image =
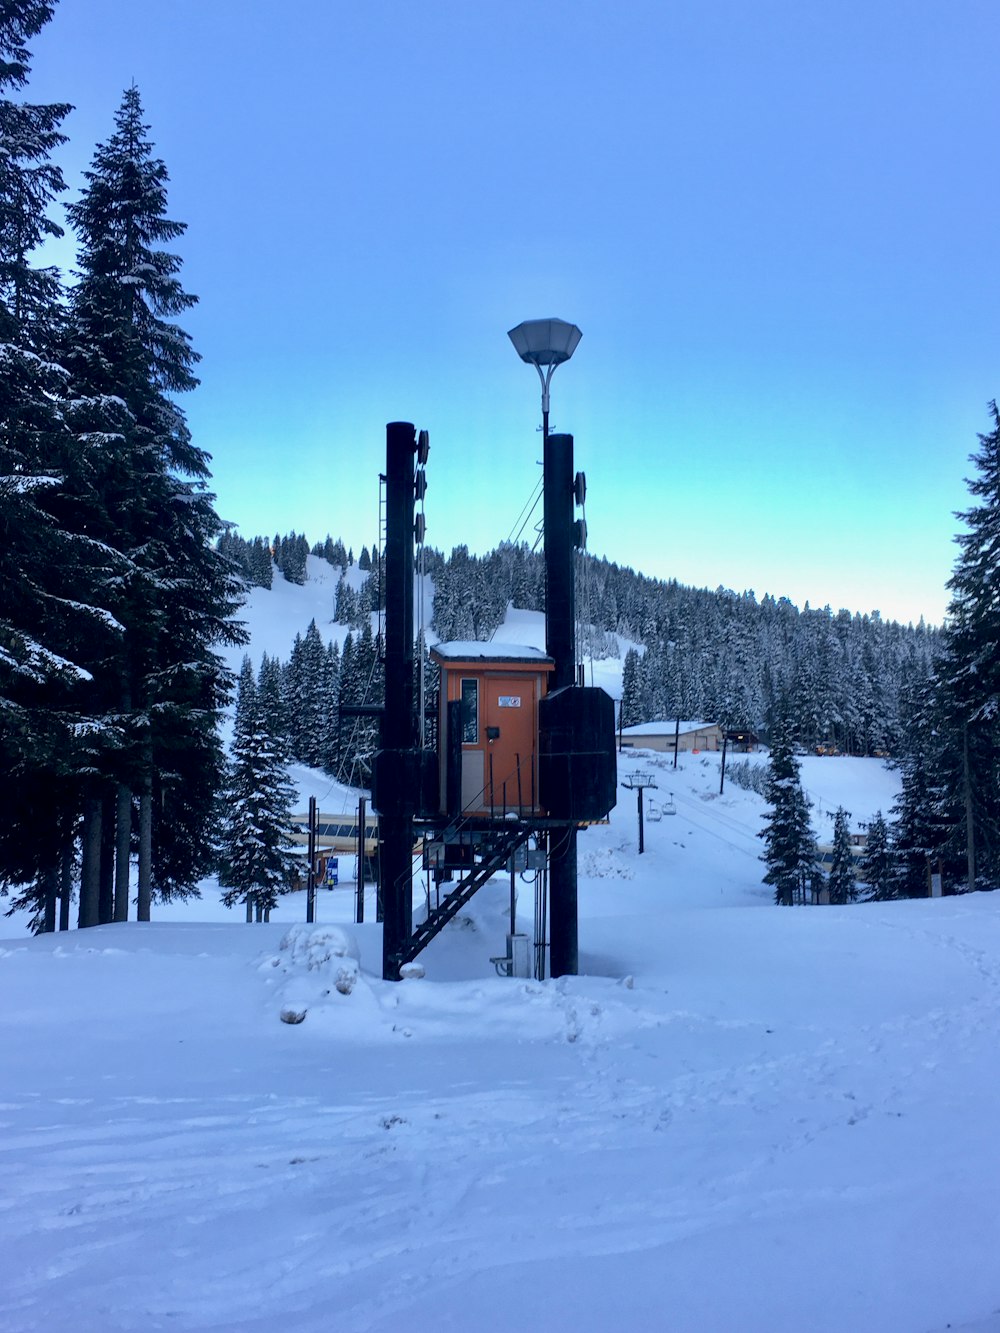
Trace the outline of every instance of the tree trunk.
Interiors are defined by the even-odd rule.
[[[137,907],[137,921],[150,921],[151,897],[152,789],[152,776],[147,762],[141,781],[139,804],[138,898]]]
[[[59,931],[65,931],[69,930],[69,922],[73,882],[74,856],[74,845],[72,839],[63,847],[61,862],[61,887],[59,911]]]
[[[254,897],[252,894],[248,894],[246,901],[246,923],[253,923],[253,911]]]
[[[56,928],[56,908],[59,885],[59,862],[56,858],[46,868],[43,876],[44,898],[44,908],[43,933],[53,933]]]
[[[976,858],[974,824],[973,798],[969,750],[968,721],[963,727],[963,778],[966,824],[967,877],[968,891],[974,893],[976,884]]]
[[[107,790],[102,797],[102,810],[99,901],[99,920],[101,924],[108,924],[113,920],[114,914],[115,831],[115,799],[112,791]]]
[[[132,794],[130,788],[124,784],[119,784],[117,789],[116,804],[116,850],[114,896],[114,922],[124,922],[128,921],[131,834]]]
[[[82,841],[82,861],[78,924],[81,929],[99,924],[99,907],[102,811],[100,798],[90,795],[84,802]]]

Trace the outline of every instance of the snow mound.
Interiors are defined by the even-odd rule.
[[[338,926],[328,925],[319,926],[298,924],[292,927],[281,940],[280,949],[287,953],[290,967],[314,971],[323,969],[333,960],[349,959],[360,965],[360,950],[355,938]]]
[[[267,958],[259,967],[266,973],[276,973],[285,980],[278,991],[278,1011],[281,1022],[294,1026],[302,1023],[311,1009],[337,1001],[352,994],[360,976],[360,952],[355,938],[337,926],[295,925],[285,934],[279,945],[280,953]]]

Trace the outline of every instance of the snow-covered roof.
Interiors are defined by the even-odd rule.
[[[679,724],[674,720],[643,723],[623,728],[622,734],[626,736],[639,735],[665,735],[674,736]],[[719,726],[718,724],[697,720],[680,720],[679,731],[682,735]]]
[[[500,662],[528,662],[544,664],[553,662],[552,658],[539,648],[531,646],[491,641],[454,641],[435,644],[430,653],[444,661],[465,661],[478,660]]]

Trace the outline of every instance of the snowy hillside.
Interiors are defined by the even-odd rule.
[[[650,771],[644,855],[638,855],[636,794],[623,787],[609,823],[579,837],[581,977],[543,983],[499,979],[490,964],[509,928],[509,883],[501,875],[425,951],[427,977],[394,985],[380,981],[380,926],[353,926],[353,884],[320,893],[318,927],[305,928],[302,894],[284,899],[269,926],[245,926],[206,883],[204,898],[132,923],[29,940],[18,922],[0,918],[0,1067],[2,1071],[0,1328],[5,1332],[328,1333],[626,1330],[630,1333],[1000,1333],[1000,1162],[993,1139],[1000,1089],[995,1046],[1000,1013],[1000,901],[994,895],[844,907],[775,909],[760,876],[761,798],[728,782],[719,796],[719,756],[629,754],[619,772]],[[876,760],[804,759],[817,832],[841,803],[859,820],[891,805],[897,779]],[[254,652],[281,652],[314,615],[322,630],[320,582],[253,595]],[[538,618],[516,615],[501,632],[512,642],[537,642]],[[305,769],[295,773],[302,795],[351,799]],[[531,923],[534,890],[520,883],[517,920]]]

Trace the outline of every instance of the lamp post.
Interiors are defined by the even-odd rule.
[[[537,369],[542,388],[543,444],[543,516],[546,583],[546,649],[554,664],[550,692],[574,686],[576,676],[573,560],[574,538],[573,511],[574,506],[573,435],[549,433],[549,386],[554,369],[572,356],[582,335],[578,327],[558,319],[524,321],[508,334],[520,358]],[[549,833],[550,970],[553,977],[576,974],[578,970],[577,854],[576,826],[571,824],[557,835]]]
[[[549,387],[552,375],[556,367],[571,358],[582,336],[581,330],[576,326],[560,319],[525,320],[507,333],[522,360],[535,366],[541,383],[542,399],[543,439],[548,439],[549,403]]]

